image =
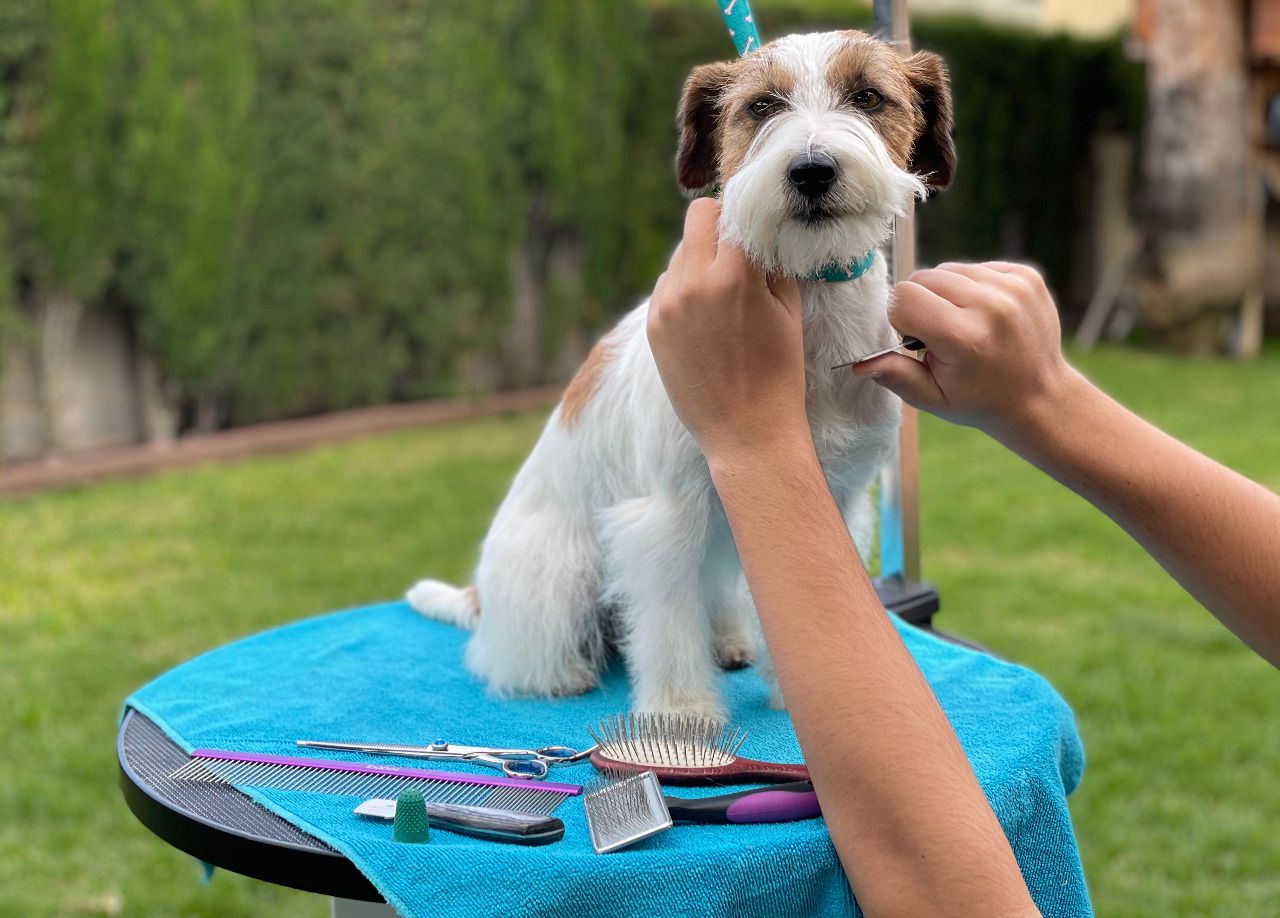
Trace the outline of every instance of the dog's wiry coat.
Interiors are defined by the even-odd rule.
[[[636,709],[722,715],[716,667],[749,663],[757,641],[753,609],[728,526],[701,453],[668,402],[645,335],[647,301],[628,314],[588,358],[512,485],[484,540],[472,590],[422,580],[407,596],[418,611],[476,629],[467,651],[467,665],[499,693],[551,695],[581,692],[595,685],[604,662],[609,611],[617,613],[616,637],[627,659]],[[949,92],[940,59],[927,53],[903,60],[886,45],[853,31],[782,38],[741,60],[696,68],[687,82],[677,121],[682,129],[676,175],[691,192],[718,181],[722,187],[721,237],[739,244],[760,267],[804,277],[832,263],[846,263],[883,243],[912,198],[949,183],[954,165]],[[891,343],[886,266],[878,257],[863,277],[847,283],[802,282],[808,416],[822,467],[864,557],[870,540],[869,484],[896,437],[899,403],[875,384],[829,367]],[[788,164],[817,150],[836,162],[836,177],[817,210],[788,183]],[[752,117],[750,105],[761,98],[777,102],[767,117]],[[849,100],[872,89],[879,106],[861,109]]]

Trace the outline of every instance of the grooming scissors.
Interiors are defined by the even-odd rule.
[[[592,746],[581,751],[568,746],[552,745],[535,749],[486,746],[471,746],[452,743],[440,739],[429,745],[410,745],[367,743],[351,743],[305,740],[297,740],[296,745],[303,747],[387,755],[472,762],[496,769],[513,778],[542,779],[546,777],[551,765],[571,764],[588,758],[596,747]]]
[[[833,370],[849,367],[883,355],[903,349],[911,351],[918,351],[923,349],[927,346],[921,341],[911,336],[904,336],[897,343],[879,350],[863,355],[852,360],[832,367]]]

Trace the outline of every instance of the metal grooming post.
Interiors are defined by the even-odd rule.
[[[939,607],[939,598],[933,587],[921,580],[920,546],[918,419],[916,410],[904,404],[898,447],[886,462],[880,477],[880,541],[881,575],[876,582],[877,590],[886,606],[909,621],[928,624]],[[876,35],[889,42],[904,56],[911,53],[907,0],[874,0],[873,11]],[[891,278],[894,283],[904,280],[914,271],[916,258],[914,208],[905,217],[897,219],[894,235],[887,247]]]

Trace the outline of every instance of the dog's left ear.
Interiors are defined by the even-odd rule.
[[[694,68],[685,84],[677,116],[680,138],[676,164],[677,179],[682,188],[691,193],[699,192],[717,180],[719,150],[717,138],[720,115],[720,97],[723,91],[733,80],[737,67],[737,62],[708,64]]]
[[[956,165],[956,152],[953,137],[953,109],[948,75],[941,56],[931,52],[917,52],[907,59],[906,64],[909,78],[920,99],[921,111],[925,120],[923,129],[916,139],[912,156],[910,170],[922,177],[930,191],[944,190],[952,181]]]

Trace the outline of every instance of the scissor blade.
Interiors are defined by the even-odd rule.
[[[860,356],[851,361],[834,366],[830,369],[834,370],[852,366],[883,355],[900,350],[904,345],[900,342],[891,346]]]
[[[887,347],[858,357],[848,362],[834,366],[830,369],[834,370],[856,365],[886,354],[904,349],[912,351],[922,350],[926,346],[920,340],[907,335],[903,339],[892,345]]]
[[[461,754],[432,752],[425,747],[390,744],[334,742],[309,740],[297,740],[296,745],[301,747],[358,752],[373,754],[384,754],[426,758],[461,758]]]

